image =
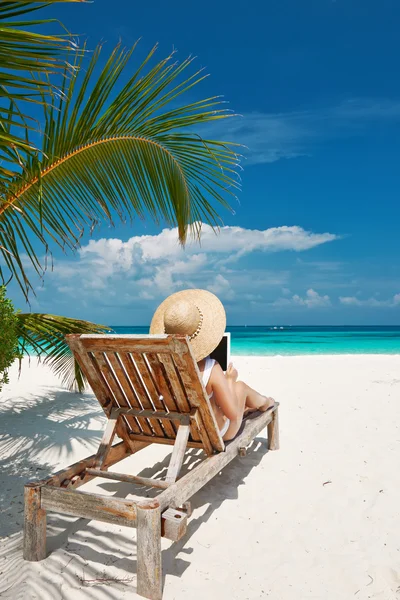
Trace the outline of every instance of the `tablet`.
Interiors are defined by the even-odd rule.
[[[230,341],[231,341],[229,332],[224,334],[224,335],[221,341],[215,350],[210,354],[210,358],[212,358],[218,362],[223,370],[226,371],[230,361]]]

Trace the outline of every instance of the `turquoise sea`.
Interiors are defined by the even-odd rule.
[[[226,328],[231,334],[231,354],[236,355],[291,355],[324,354],[400,354],[400,326],[344,326],[340,327],[326,326],[236,326]],[[148,327],[111,326],[116,333],[148,333]]]

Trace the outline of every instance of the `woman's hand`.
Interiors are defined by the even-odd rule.
[[[238,372],[231,362],[228,366],[228,367],[225,374],[226,378],[230,381],[236,382],[238,378]]]

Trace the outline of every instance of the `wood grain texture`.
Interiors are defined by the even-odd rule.
[[[131,408],[127,401],[117,375],[111,367],[110,358],[105,356],[105,354],[101,352],[93,352],[93,357],[102,376],[106,382],[115,400],[113,403],[113,408],[125,407],[126,408]],[[133,417],[123,417],[120,422],[122,426],[126,429],[128,433],[132,432],[137,434],[141,432],[140,428]],[[115,362],[114,356],[111,356],[111,361]]]
[[[167,483],[171,483],[175,482],[178,476],[183,463],[185,452],[187,448],[187,444],[189,436],[190,430],[189,425],[180,425],[177,433],[176,438],[167,472],[166,481]]]
[[[180,380],[177,373],[171,354],[162,353],[158,355],[159,361],[163,365],[166,374],[170,383],[174,398],[177,409],[181,412],[190,412],[190,406]]]
[[[191,430],[193,438],[197,437],[201,442],[203,448],[206,454],[210,456],[215,452],[212,446],[206,430],[205,429],[200,413],[198,409],[193,409],[191,415]]]
[[[146,440],[150,443],[154,443],[168,445],[175,445],[175,439],[169,439],[171,438],[152,436],[154,437],[146,436],[138,436],[132,433],[129,438],[133,441],[139,441]],[[187,447],[191,448],[204,449],[203,443],[199,442],[188,441]]]
[[[102,376],[95,362],[87,352],[83,344],[81,335],[77,334],[68,334],[65,339],[72,351],[74,356],[86,377],[96,397],[103,409],[107,417],[110,415],[112,409],[118,407],[114,400],[113,396]],[[117,426],[117,434],[125,443],[133,451],[130,445],[129,432],[127,431],[125,423],[121,421]]]
[[[95,459],[94,464],[96,468],[101,467],[104,463],[110,449],[116,432],[116,428],[119,416],[115,409],[114,411],[111,412],[111,415],[107,422],[105,430],[97,453]]]
[[[151,403],[147,396],[147,392],[139,375],[136,367],[132,361],[130,354],[120,352],[119,357],[129,378],[132,387],[134,391],[134,393],[131,399],[131,405],[139,409],[152,409]],[[154,432],[148,419],[138,418],[138,421],[144,434],[149,435],[154,435]]]
[[[101,401],[108,411],[111,405],[128,407],[170,413],[187,412],[193,408],[198,408],[199,413],[191,424],[191,442],[201,442],[204,450],[209,456],[215,451],[223,451],[225,446],[220,434],[212,408],[205,390],[187,338],[179,336],[131,336],[85,335],[71,341],[79,351],[96,358],[94,367],[97,372],[97,379],[103,379],[101,385],[103,397]],[[145,437],[175,439],[179,423],[178,419],[160,418],[153,416],[139,416],[132,414],[125,414],[127,433]],[[122,435],[117,431],[118,435],[127,442],[131,437],[122,430]]]
[[[172,421],[177,421],[178,424],[190,424],[191,415],[189,413],[185,414],[174,412],[157,411],[134,409],[118,409],[119,414],[133,415],[137,417],[155,418],[163,420],[164,419]]]
[[[188,501],[183,503],[182,507],[180,507],[180,510],[186,513],[188,517],[189,518],[192,514],[192,506],[190,501]]]
[[[24,529],[23,552],[23,558],[28,561],[38,561],[43,560],[46,556],[46,511],[41,505],[41,486],[35,486],[32,484],[26,484],[24,491]]]
[[[159,394],[154,384],[154,382],[150,374],[146,363],[142,355],[136,351],[136,346],[135,348],[135,352],[131,352],[131,356],[135,366],[145,387],[146,392],[142,400],[145,409],[165,411],[165,408],[159,400]],[[149,419],[149,421],[155,434],[159,437],[164,437],[165,435],[160,422],[156,419]],[[171,437],[175,437],[173,433]]]
[[[176,406],[164,377],[162,366],[159,361],[157,355],[149,353],[143,356],[144,364],[146,365],[150,379],[152,380],[155,391],[152,396],[152,402],[158,411],[169,410],[176,412]],[[166,422],[162,422],[162,426],[167,436],[171,438],[175,438],[177,427],[174,427],[173,423]]]
[[[191,408],[187,398],[187,394],[178,371],[176,367],[171,354],[158,354],[161,363],[162,363],[169,381],[175,400],[178,410],[183,413],[187,413],[191,411]],[[200,441],[201,439],[195,423],[192,423],[191,432],[192,441]]]
[[[42,506],[46,509],[61,513],[88,519],[93,519],[131,527],[136,527],[136,505],[134,501],[112,497],[108,497],[96,494],[86,492],[46,486],[42,488]]]
[[[171,347],[171,337],[167,336],[136,335],[90,334],[84,334],[79,337],[86,351],[93,352],[99,351],[106,352],[131,352],[133,347],[137,353],[145,353],[149,352],[156,353],[169,351]]]
[[[200,373],[189,346],[189,351],[185,354],[174,354],[174,360],[179,370],[182,381],[185,387],[188,398],[191,408],[198,408],[202,423],[202,429],[210,439],[211,446],[217,451],[223,451],[225,447],[222,439],[219,430],[209,399],[202,382]]]
[[[138,507],[137,514],[137,593],[142,596],[151,600],[162,600],[162,574],[161,551],[161,509],[157,506],[154,508],[142,508]]]
[[[67,485],[73,477],[81,475],[80,485],[87,482],[89,479],[85,477],[85,469],[94,466],[96,455],[92,455],[87,458],[77,462],[70,466],[57,472],[51,477],[40,483],[53,486],[61,486],[64,481]],[[120,442],[112,446],[104,462],[103,469],[116,463],[130,455],[131,451],[127,447],[125,442]],[[134,451],[139,451],[148,445],[147,443],[135,441],[136,442],[131,441],[131,443],[136,450]],[[73,487],[79,487],[76,482]]]
[[[225,452],[216,454],[206,459],[192,470],[175,483],[171,485],[157,497],[162,511],[169,507],[178,508],[217,474],[238,455],[239,448],[248,446],[257,434],[271,421],[273,412],[263,413],[256,418],[250,419],[245,422],[243,432],[231,442],[227,444]]]
[[[278,404],[272,415],[272,419],[268,426],[268,446],[269,450],[273,451],[279,449],[279,425]]]
[[[172,358],[171,354],[159,354],[158,357],[163,366],[168,377],[178,410],[183,413],[188,413],[191,409],[187,396],[186,390],[178,371]],[[202,441],[201,439],[196,421],[192,421],[190,432],[192,440],[196,442]],[[179,341],[177,346],[175,345],[174,351],[180,350]],[[202,436],[205,437],[208,439],[208,436]]]
[[[162,536],[172,541],[179,541],[185,534],[187,529],[187,525],[188,515],[184,511],[168,508],[162,515]]]
[[[122,393],[123,399],[123,404],[120,402],[120,407],[131,408],[135,405],[132,404],[133,396],[132,388],[128,379],[127,378],[125,370],[119,360],[119,358],[116,354],[108,353],[107,355],[107,359],[114,373],[114,378]],[[137,433],[141,433],[141,428],[138,420],[134,417],[127,417],[127,421],[133,431]]]
[[[107,471],[103,471],[99,469],[89,468],[85,471],[90,475],[96,477],[100,477],[108,479],[130,483],[135,484],[139,484],[144,486],[162,489],[166,489],[169,484],[165,481],[148,478],[127,474],[118,473]]]
[[[127,456],[131,455],[133,453],[145,448],[149,445],[147,442],[139,441],[130,441],[131,444],[135,451],[122,454],[125,445],[124,441],[111,447],[109,454],[106,459],[103,465],[102,470],[108,469],[109,466],[111,466]],[[67,486],[67,489],[76,489],[85,483],[93,479],[93,476],[89,475],[86,470],[75,477],[72,478]],[[93,465],[89,465],[89,467]]]

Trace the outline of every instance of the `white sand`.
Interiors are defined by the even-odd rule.
[[[236,459],[223,472],[191,499],[194,510],[185,539],[174,545],[163,539],[164,600],[199,600],[207,597],[220,599],[327,600],[400,599],[400,356],[318,356],[314,357],[237,358],[235,362],[243,379],[281,401],[281,450],[267,453],[264,439],[259,438],[246,457]],[[48,558],[40,563],[24,563],[21,556],[22,494],[24,481],[38,478],[94,452],[105,421],[91,393],[82,395],[66,393],[46,367],[24,365],[22,380],[13,371],[11,384],[4,389],[0,402],[1,516],[0,535],[5,536],[0,545],[0,597],[47,600],[136,598],[136,530],[48,514]],[[118,469],[148,476],[165,473],[169,448],[157,446],[142,451],[118,465]],[[129,485],[102,480],[97,486],[97,492],[129,496]],[[112,582],[89,581],[105,577],[118,579]]]

